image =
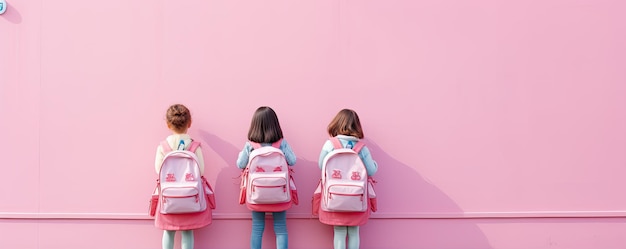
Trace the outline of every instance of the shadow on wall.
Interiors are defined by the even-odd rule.
[[[22,17],[18,11],[9,3],[7,1],[7,6],[5,6],[6,10],[3,14],[0,15],[0,18],[2,18],[14,24],[20,24],[22,21]]]
[[[205,131],[199,131],[199,134],[204,143],[209,147],[227,163],[227,167],[221,169],[217,176],[214,188],[216,192],[217,209],[213,212],[227,216],[231,216],[235,214],[246,213],[246,215],[248,210],[243,206],[238,204],[238,198],[241,170],[238,169],[235,164],[240,148],[233,145],[212,134]]]
[[[215,135],[205,131],[199,131],[200,138],[207,145],[229,165],[218,173],[217,179],[214,187],[216,192],[217,202],[217,208],[213,214],[234,217],[245,217],[232,220],[214,220],[214,224],[197,231],[196,246],[211,246],[211,248],[244,248],[249,247],[249,236],[251,229],[250,211],[243,205],[238,205],[238,200],[240,177],[240,171],[235,165],[239,151],[243,148],[243,144],[238,147],[229,143]],[[294,176],[298,189],[299,203],[288,210],[288,227],[290,248],[303,248],[301,243],[306,242],[306,248],[332,248],[332,229],[328,226],[320,223],[317,219],[311,215],[311,206],[312,194],[319,180],[320,173],[316,162],[308,161],[301,157],[297,157],[297,162],[293,169],[295,170]],[[267,215],[266,227],[263,239],[263,248],[275,248],[275,244],[271,216]],[[229,236],[218,236],[225,234],[237,234],[239,237]],[[294,148],[296,155],[298,151]]]
[[[367,224],[361,227],[361,248],[394,248],[487,249],[492,248],[474,219],[448,219],[428,217],[428,213],[455,213],[462,214],[462,210],[447,195],[420,176],[415,169],[393,158],[372,140],[365,140],[379,166],[379,170],[375,177],[377,181],[378,204],[379,210]],[[211,248],[243,248],[248,247],[251,224],[249,218],[250,211],[244,206],[238,204],[239,178],[240,170],[234,165],[240,148],[206,131],[200,131],[199,135],[206,145],[216,152],[229,166],[221,170],[218,174],[215,186],[218,207],[215,211],[216,217],[235,217],[234,220],[215,220],[213,225],[197,231],[196,245],[200,247],[211,246]],[[288,210],[288,223],[290,248],[332,248],[332,228],[319,222],[316,217],[311,216],[311,202],[312,194],[319,180],[320,172],[317,161],[310,161],[298,156],[298,161],[294,168],[300,203]],[[271,220],[267,220],[264,238],[264,247],[275,247]],[[237,238],[223,234],[238,234]]]
[[[296,172],[294,177],[297,183],[300,205],[291,208],[288,212],[306,218],[295,220],[291,220],[289,224],[289,239],[300,243],[290,244],[290,248],[333,248],[333,227],[322,223],[320,223],[318,217],[312,215],[312,201],[313,193],[320,180],[321,174],[317,161],[311,161],[299,157],[298,160]],[[320,143],[320,149],[322,144]]]
[[[200,129],[198,133],[205,146],[206,150],[210,148],[227,163],[228,167],[222,168],[217,175],[216,180],[213,187],[216,193],[216,202],[217,208],[213,211],[214,219],[212,224],[195,232],[195,246],[199,248],[244,248],[249,247],[249,236],[251,229],[250,212],[243,206],[238,204],[238,194],[240,179],[240,171],[235,165],[236,160],[240,149],[233,145],[210,133]],[[220,218],[232,219],[226,220]]]
[[[411,167],[392,157],[373,141],[365,139],[367,146],[380,167],[374,178],[379,182],[376,186],[378,205],[378,211],[372,216],[381,218],[371,220],[361,228],[361,242],[362,248],[412,248],[465,249],[485,249],[492,248],[485,236],[473,219],[449,219],[433,217],[427,214],[440,213],[462,214],[463,210],[442,191],[419,175],[415,167]],[[392,219],[385,219],[391,215]]]

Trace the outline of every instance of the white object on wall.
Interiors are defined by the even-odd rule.
[[[6,11],[7,7],[7,5],[6,0],[0,0],[0,14],[2,14]]]

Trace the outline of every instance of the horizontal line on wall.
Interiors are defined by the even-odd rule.
[[[509,212],[425,212],[403,213],[373,213],[371,219],[478,219],[501,218],[591,218],[614,217],[626,217],[626,211],[513,211]],[[45,220],[53,219],[72,220],[76,219],[81,220],[150,220],[154,218],[142,213],[46,213],[24,212],[0,212],[0,219]],[[250,219],[250,213],[223,213],[215,212],[212,219],[221,220]],[[291,219],[318,219],[307,213],[288,213],[287,217]]]
[[[478,219],[501,218],[591,218],[614,217],[626,217],[626,211],[510,211],[502,212],[492,211],[490,212],[430,212],[408,213],[404,213],[376,214],[376,218],[385,219]]]

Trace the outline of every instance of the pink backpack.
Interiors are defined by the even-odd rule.
[[[212,191],[208,185],[204,183],[204,179],[201,175],[197,157],[194,152],[199,147],[200,143],[193,140],[188,150],[172,150],[166,140],[160,143],[165,156],[161,165],[157,187],[159,195],[160,204],[160,213],[165,214],[177,214],[203,212],[207,207],[207,196],[213,194],[206,191]]]
[[[321,191],[321,209],[328,212],[365,212],[369,207],[368,201],[372,194],[368,194],[368,177],[366,169],[361,159],[358,154],[365,144],[361,142],[357,142],[352,149],[344,148],[336,137],[329,139],[333,143],[334,149],[324,159],[322,166]]]
[[[270,146],[262,146],[258,143],[250,142],[254,149],[250,154],[247,166],[242,172],[242,176],[240,198],[240,204],[245,204],[251,211],[270,212],[277,212],[286,210],[291,207],[292,202],[297,204],[297,199],[296,188],[284,155],[280,149],[281,139]]]

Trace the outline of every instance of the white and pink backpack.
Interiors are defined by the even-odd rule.
[[[333,143],[334,150],[328,153],[323,162],[321,174],[321,209],[328,212],[365,212],[369,207],[368,201],[373,193],[368,193],[368,177],[366,169],[358,153],[365,144],[361,142],[357,142],[352,149],[343,147],[338,138],[334,137],[329,140]]]
[[[253,147],[249,157],[248,163],[242,174],[240,198],[240,204],[245,204],[251,211],[270,212],[277,212],[286,210],[290,208],[292,203],[297,204],[297,199],[296,188],[284,154],[280,149],[281,139],[270,146],[262,146],[258,143],[250,142]]]
[[[159,172],[159,176],[157,188],[159,194],[160,208],[159,212],[163,214],[177,214],[203,212],[207,207],[207,196],[213,194],[212,191],[201,175],[197,157],[194,153],[201,143],[192,141],[188,150],[172,150],[167,141],[162,141],[161,146],[165,155]]]

